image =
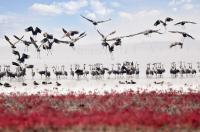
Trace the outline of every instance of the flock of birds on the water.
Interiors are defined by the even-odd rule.
[[[25,50],[28,51],[30,46],[34,46],[39,59],[40,57],[40,52],[43,50],[47,52],[47,54],[52,54],[51,50],[52,50],[53,46],[59,44],[64,44],[68,46],[74,48],[78,44],[75,44],[83,38],[87,36],[86,32],[82,32],[75,30],[67,30],[62,27],[63,36],[59,39],[54,37],[54,35],[43,31],[38,27],[29,26],[24,31],[30,34],[29,38],[25,40],[25,35],[21,36],[13,35],[13,38],[17,40],[13,43],[7,35],[3,36],[10,46],[12,50],[12,54],[17,57],[16,61],[12,61],[12,65],[16,66],[16,72],[11,72],[10,66],[5,66],[4,70],[0,69],[0,79],[6,76],[10,78],[23,78],[26,74],[26,69],[32,69],[32,77],[34,77],[35,73],[33,70],[35,65],[28,65],[24,62],[31,57],[25,53],[21,53],[16,50],[18,43],[25,44]],[[126,64],[119,64],[118,70],[109,69],[104,67],[101,65],[95,66],[90,64],[90,71],[85,70],[85,64],[82,70],[79,65],[75,67],[74,71],[70,67],[70,75],[73,76],[76,74],[78,78],[83,75],[87,76],[90,72],[91,76],[99,78],[107,71],[108,74],[120,75],[123,74],[139,76],[139,64],[133,62]],[[111,19],[104,20],[98,21],[93,20],[81,15],[81,19],[82,18],[88,21],[94,25],[97,32],[101,37],[101,42],[102,46],[106,48],[111,53],[114,51],[115,47],[122,45],[122,39],[127,38],[134,37],[140,35],[150,36],[153,34],[158,34],[160,35],[165,34],[159,30],[161,29],[149,29],[138,33],[121,36],[115,37],[110,37],[116,33],[116,31],[113,31],[105,35],[96,27],[100,24],[111,21]],[[171,48],[177,46],[183,47],[184,40],[187,38],[195,39],[193,36],[185,32],[177,31],[167,31],[173,34],[178,34],[182,36],[182,40],[172,43],[169,47]],[[165,71],[162,64],[155,64],[153,70],[151,70],[149,63],[147,67],[146,73],[148,77],[153,75],[153,73],[157,75],[157,74],[161,76]],[[168,17],[163,20],[157,20],[153,25],[158,28],[158,27],[163,26],[166,32],[167,30],[167,26],[175,20]],[[56,67],[53,67],[53,71],[57,77],[64,76],[68,76],[68,72],[64,70],[58,72]],[[198,24],[191,21],[182,21],[174,24],[176,26],[181,25],[184,29],[186,24]],[[42,71],[37,72],[42,76],[43,74],[46,78],[50,77],[51,73],[46,68]],[[171,71],[169,71],[173,74],[175,70],[177,74],[176,68],[173,64]],[[38,35],[42,35],[42,40],[38,40]],[[11,86],[7,83],[5,83],[4,86],[8,87]],[[39,84],[35,81],[32,83],[37,86]],[[41,84],[52,84],[49,82],[44,82]],[[62,85],[58,82],[55,84],[58,86]],[[27,85],[23,82],[23,87]],[[134,81],[129,82],[134,84]],[[0,85],[4,85],[1,82]],[[124,82],[119,82],[122,83]]]

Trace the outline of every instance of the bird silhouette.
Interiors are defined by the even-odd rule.
[[[22,83],[22,86],[27,86],[27,84],[26,83]]]
[[[80,33],[79,36],[74,38],[70,38],[70,46],[73,47],[77,41],[78,41],[88,35],[84,32],[82,33]]]
[[[39,33],[42,33],[42,30],[40,28],[36,27],[35,29],[31,26],[25,29],[26,32],[31,32],[33,36],[35,36]]]
[[[13,52],[13,54],[18,56],[18,59],[17,59],[19,63],[24,63],[25,60],[29,58],[29,55],[28,55],[24,53],[23,53],[21,57],[20,54],[18,51],[13,50],[12,54]]]
[[[171,48],[175,47],[176,46],[180,46],[180,48],[183,48],[183,43],[181,42],[175,42],[171,44],[170,47]]]
[[[170,33],[181,34],[183,38],[182,37],[182,42],[185,40],[183,39],[188,37],[192,39],[196,39],[194,37],[189,34],[185,32],[175,31],[169,31]]]
[[[113,31],[107,35],[103,35],[98,29],[96,29],[98,34],[102,37],[102,41],[101,39],[102,43],[103,48],[104,47],[106,47],[110,44],[107,42],[107,38],[112,35],[116,33],[116,31]],[[112,41],[114,40],[109,40]]]
[[[60,86],[62,85],[58,82],[56,82],[56,86]]]
[[[95,21],[85,17],[85,16],[82,15],[80,16],[90,22],[95,26],[101,23],[107,22],[112,20],[113,19],[109,19],[100,21]]]
[[[46,31],[44,34],[43,32],[43,36],[48,39],[53,39],[54,38],[52,34],[48,34]]]
[[[163,25],[166,30],[167,23],[172,21],[175,20],[169,17],[167,17],[167,19],[166,17],[164,21],[162,20],[157,20],[154,24],[154,26],[157,26],[161,24]]]
[[[38,86],[39,84],[39,82],[38,84],[35,80],[33,83],[34,86]]]
[[[173,25],[177,26],[180,25],[182,26],[185,26],[185,24],[198,24],[196,22],[188,21],[183,21],[179,22]]]
[[[21,65],[20,64],[16,62],[12,62],[12,65],[17,66],[17,67]]]
[[[143,34],[143,35],[148,36],[149,36],[154,33],[159,34],[164,34],[160,32],[159,33],[160,29],[159,30],[155,30],[149,29],[150,30],[145,30],[145,31],[134,34],[130,35],[127,36],[130,37],[131,37]]]
[[[79,31],[68,31],[63,28],[62,29],[62,30],[64,33],[63,37],[61,38],[68,37],[71,39],[71,35],[72,36],[79,34]]]
[[[13,87],[8,83],[4,83],[4,87]]]
[[[30,46],[31,42],[32,41],[29,41],[23,40],[22,36],[20,39],[18,36],[14,35],[13,34],[14,38],[15,38],[23,43],[26,47],[26,48],[28,52],[28,47]]]
[[[13,43],[11,42],[8,36],[4,35],[5,40],[9,43],[12,49],[15,49],[16,48],[15,44],[16,44],[20,41],[17,41]],[[23,37],[22,36],[22,38],[23,38]]]

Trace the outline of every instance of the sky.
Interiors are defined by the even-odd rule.
[[[153,27],[154,22],[158,19],[165,19],[166,17],[170,17],[174,18],[174,22],[169,24],[168,30],[176,30],[188,32],[190,34],[195,37],[195,40],[186,40],[185,44],[186,43],[198,43],[200,39],[200,24],[194,25],[187,25],[185,30],[180,27],[176,27],[172,24],[184,20],[196,21],[194,22],[200,23],[200,0],[108,0],[42,0],[0,0],[0,40],[1,46],[8,46],[4,39],[5,34],[11,37],[12,34],[21,35],[27,34],[23,30],[29,26],[36,26],[40,27],[43,31],[54,35],[59,38],[63,35],[62,32],[62,28],[69,30],[78,30],[81,32],[86,32],[87,36],[78,43],[82,46],[85,45],[89,45],[100,44],[101,39],[94,28],[94,26],[87,21],[81,18],[80,15],[83,15],[95,20],[102,20],[110,18],[113,20],[103,24],[101,24],[97,27],[101,32],[107,34],[115,30],[118,32],[113,36],[127,35],[143,31],[147,29],[155,29],[154,25]],[[180,36],[172,34],[167,32],[163,35],[153,35],[149,38],[142,36],[140,36],[123,40],[123,43],[128,45],[140,43],[155,42],[159,43],[160,42],[164,43],[169,42],[169,43],[180,40]],[[163,32],[165,32],[162,26],[155,28],[159,29]],[[127,47],[123,47],[125,51],[128,46]]]

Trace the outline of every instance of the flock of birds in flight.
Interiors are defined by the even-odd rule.
[[[48,52],[47,53],[47,54],[51,53],[52,55],[51,50],[54,44],[60,44],[60,43],[69,45],[70,47],[74,48],[77,42],[81,39],[87,36],[86,32],[80,32],[75,30],[69,31],[65,30],[67,29],[62,28],[63,34],[62,39],[55,38],[53,34],[50,34],[46,32],[42,33],[41,29],[37,27],[35,27],[35,28],[31,26],[27,28],[26,27],[25,32],[29,33],[30,32],[31,34],[28,41],[24,39],[24,35],[20,37],[13,35],[13,36],[16,40],[16,42],[11,42],[10,38],[9,37],[5,35],[5,39],[10,45],[12,49],[12,53],[18,57],[17,60],[20,64],[16,63],[18,62],[13,62],[12,61],[13,65],[20,66],[21,63],[24,63],[25,60],[29,58],[29,57],[30,56],[25,53],[20,54],[16,49],[16,44],[21,43],[23,43],[26,47],[27,52],[29,47],[31,45],[33,45],[38,53],[38,57],[40,57],[41,48],[42,49]],[[114,50],[116,46],[120,46],[122,43],[122,39],[132,37],[139,35],[142,35],[149,36],[153,34],[165,34],[161,32],[160,33],[160,29],[153,30],[153,29],[146,30],[135,34],[125,35],[126,36],[121,36],[110,38],[110,36],[114,35],[117,31],[113,31],[106,35],[105,35],[99,31],[96,27],[98,25],[112,20],[110,19],[99,21],[95,21],[86,17],[82,15],[81,16],[82,18],[88,21],[94,25],[97,32],[101,37],[101,42],[102,46],[109,50],[111,54]],[[179,45],[182,49],[184,41],[185,37],[186,38],[196,39],[194,37],[189,34],[185,32],[177,31],[167,31],[173,34],[178,34],[182,36],[182,37],[181,41],[178,41],[171,44],[170,47],[171,48]],[[168,17],[164,19],[166,20],[157,20],[154,24],[155,27],[164,26],[166,32],[167,30],[168,23],[170,23],[175,20],[169,17]],[[186,24],[197,24],[197,23],[190,21],[183,21],[173,24],[176,26],[181,25],[184,29]],[[39,42],[37,39],[38,34],[42,34],[43,38]]]

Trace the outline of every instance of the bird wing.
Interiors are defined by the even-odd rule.
[[[15,62],[12,62],[12,65],[19,66],[21,66],[17,63]]]
[[[106,38],[109,36],[110,36],[116,33],[116,30],[112,32],[107,35]]]
[[[49,42],[48,38],[45,38],[41,40],[41,43],[44,43]]]
[[[160,30],[154,30],[154,33],[162,34],[164,34],[158,31]]]
[[[30,56],[26,54],[23,53],[21,59],[23,60],[24,59],[28,59]]]
[[[81,15],[81,17],[93,23],[94,22],[96,22],[90,19],[85,17],[86,16]]]
[[[180,22],[179,22],[173,25],[179,25],[184,22],[182,21]]]
[[[12,48],[15,48],[14,44],[12,43],[8,37],[8,36],[5,35],[4,38],[5,36],[6,41],[10,44]]]
[[[186,35],[192,39],[196,39],[194,37],[189,34],[186,33]]]
[[[174,20],[173,18],[168,17],[165,19],[165,23],[168,22],[170,22]]]
[[[104,39],[106,37],[97,29],[98,34]]]
[[[65,34],[68,33],[63,27],[62,30]]]
[[[154,26],[157,26],[161,23],[160,20],[157,20],[154,24]]]
[[[18,40],[20,40],[20,38],[18,36],[14,35],[12,36]]]
[[[79,37],[83,36],[87,33],[84,32],[80,34]]]
[[[40,28],[36,27],[35,30],[36,35],[37,33],[41,33],[42,31]]]
[[[144,32],[140,32],[135,34],[128,35],[128,37],[132,37],[138,35],[146,33],[148,31],[142,31]]]
[[[31,42],[35,47],[38,51],[39,47],[36,43],[32,37],[30,37]]]
[[[32,31],[33,34],[33,31],[34,31],[32,26],[29,27],[24,30],[27,32],[28,32]]]
[[[175,31],[168,31],[171,33],[176,33],[183,34],[183,32]]]
[[[183,21],[186,23],[197,24],[196,22],[188,21]]]
[[[95,23],[102,23],[107,22],[113,20],[111,19],[106,19],[108,20],[98,21]]]
[[[13,54],[18,56],[19,59],[20,57],[20,55],[18,51],[14,50],[12,52]]]
[[[13,43],[10,42],[10,38],[9,40],[8,36],[5,35],[4,38],[5,36],[5,40],[11,44]]]
[[[82,38],[83,38],[87,35],[84,33],[83,35],[78,37],[74,39],[71,40],[74,42],[76,42]]]
[[[171,48],[175,46],[176,45],[172,44],[169,46]]]
[[[14,35],[13,36],[18,40],[12,44],[14,44],[14,45],[20,42],[20,40],[21,42],[24,37],[24,35],[20,38]]]

